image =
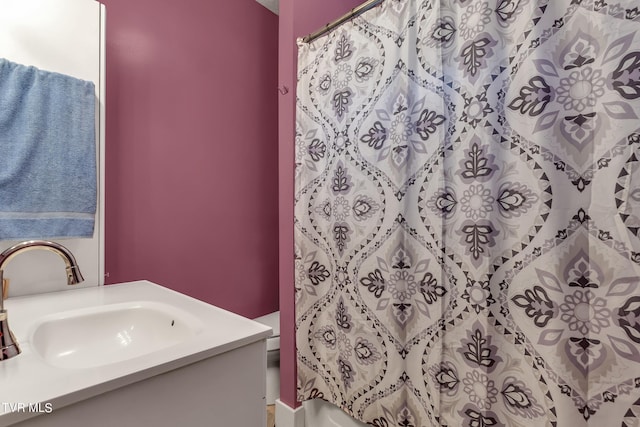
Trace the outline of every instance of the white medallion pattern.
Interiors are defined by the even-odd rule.
[[[634,1],[572,0],[388,0],[312,43],[300,45],[296,134],[295,271],[299,399],[325,398],[372,426],[634,426],[640,417],[640,81],[640,9]]]

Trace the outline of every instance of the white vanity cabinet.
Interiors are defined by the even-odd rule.
[[[266,340],[273,332],[267,326],[147,281],[127,283],[11,298],[5,301],[13,331],[23,353],[0,363],[0,426],[40,427],[73,427],[77,426],[108,427],[260,427],[266,424]],[[61,344],[55,331],[59,325],[74,332]],[[180,334],[167,333],[169,329]]]
[[[15,427],[64,427],[81,426],[104,427],[132,427],[136,426],[159,427],[226,427],[230,426],[257,427],[264,426],[266,421],[265,403],[266,353],[266,341],[262,340],[224,353],[99,395],[59,409],[54,408],[50,414],[45,413],[18,423]]]

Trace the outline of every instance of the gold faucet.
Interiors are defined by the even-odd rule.
[[[0,283],[3,283],[4,265],[15,256],[23,252],[36,249],[43,249],[51,251],[58,254],[64,261],[66,266],[67,284],[72,285],[82,282],[84,279],[81,273],[74,256],[67,248],[55,242],[40,240],[30,240],[15,245],[0,253]],[[4,308],[4,301],[5,297],[3,288],[0,297],[0,362],[20,354],[21,351],[18,344],[9,328],[7,316],[7,312]]]

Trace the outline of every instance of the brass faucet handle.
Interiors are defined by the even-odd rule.
[[[2,283],[2,296],[3,300],[6,300],[8,298],[9,286],[9,279],[7,278],[3,278]]]

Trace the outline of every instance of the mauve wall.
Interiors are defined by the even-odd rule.
[[[207,0],[103,0],[107,11],[106,210],[106,283],[113,283],[141,279],[147,279],[249,317],[257,316],[278,309],[278,277],[277,99],[278,17],[252,0],[215,1]]]
[[[289,92],[285,95],[280,96],[279,109],[279,166],[280,246],[279,250],[281,335],[280,343],[281,347],[281,401],[292,407],[297,406],[296,395],[294,290],[293,277],[294,268],[293,257],[293,204],[294,196],[293,187],[294,177],[293,173],[295,122],[295,96],[297,49],[295,40],[314,31],[339,17],[353,8],[363,3],[363,0],[280,0],[279,5],[280,18],[279,31],[279,69],[278,78],[280,86],[289,88]]]

